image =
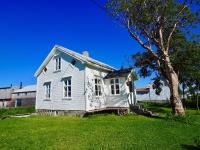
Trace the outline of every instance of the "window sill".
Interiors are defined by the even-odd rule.
[[[44,101],[51,101],[51,99],[44,99]]]
[[[62,98],[62,100],[72,100],[72,98]]]
[[[57,70],[56,70],[52,73],[56,73],[61,72],[61,69]]]
[[[101,98],[102,96],[103,95],[99,96],[95,96],[95,98]]]
[[[111,94],[111,96],[120,96],[122,94]]]

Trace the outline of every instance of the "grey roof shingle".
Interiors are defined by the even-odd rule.
[[[125,77],[131,72],[132,68],[125,68],[127,69],[122,69],[113,71],[107,74],[104,78],[105,79],[113,78],[120,77]]]

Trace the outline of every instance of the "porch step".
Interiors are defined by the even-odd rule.
[[[130,108],[131,111],[137,114],[146,116],[151,117],[159,117],[159,114],[156,114],[149,110],[141,108],[141,106],[139,105],[133,106],[135,105],[131,105]]]

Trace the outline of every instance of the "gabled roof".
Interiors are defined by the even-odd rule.
[[[56,51],[60,51],[76,59],[85,64],[87,64],[97,68],[100,68],[104,70],[111,71],[116,70],[115,68],[99,61],[91,58],[89,57],[83,56],[83,55],[76,52],[63,47],[58,45],[55,45],[49,54],[38,69],[35,74],[36,77],[41,73],[43,69],[48,63],[54,55],[55,55]]]
[[[118,77],[127,77],[127,75],[131,72],[132,68],[125,68],[127,69],[122,69],[113,71],[108,73],[104,78],[105,79],[113,78]]]
[[[36,85],[27,85],[29,86],[25,86],[22,88],[14,91],[13,93],[18,93],[31,92],[36,92]]]

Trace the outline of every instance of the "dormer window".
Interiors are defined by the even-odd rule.
[[[58,71],[56,70],[61,70],[61,57],[59,57],[55,59],[56,63],[56,67],[55,70]]]

